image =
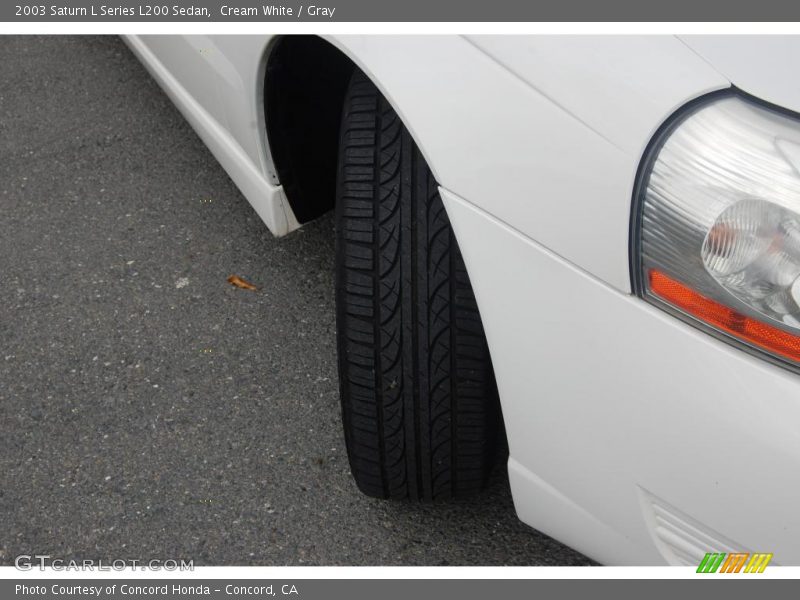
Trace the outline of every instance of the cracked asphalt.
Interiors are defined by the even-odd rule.
[[[350,477],[339,420],[333,297],[333,222],[329,215],[282,239],[274,239],[195,134],[123,43],[115,37],[0,37],[0,431],[0,564],[11,564],[18,554],[46,554],[65,559],[193,559],[197,565],[589,565],[588,559],[517,521],[503,467],[498,465],[491,487],[479,498],[450,504],[412,505],[373,500],[360,495]],[[226,280],[233,273],[257,285],[255,292],[234,288]]]

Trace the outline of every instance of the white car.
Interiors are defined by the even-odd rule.
[[[523,521],[605,564],[698,564],[708,552],[774,554],[773,564],[800,564],[800,167],[800,116],[799,39],[791,37],[371,36],[132,36],[126,41],[174,101],[275,235],[284,235],[330,210],[336,210],[338,346],[344,429],[353,476],[363,492],[386,499],[431,500],[465,496],[481,490],[493,461],[502,420],[510,449],[508,468],[516,510]]]

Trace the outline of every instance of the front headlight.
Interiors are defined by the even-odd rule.
[[[719,333],[727,340],[793,365],[800,365],[800,120],[736,94],[708,98],[695,104],[673,120],[655,140],[642,168],[638,186],[634,240],[634,280],[640,295],[695,324]]]

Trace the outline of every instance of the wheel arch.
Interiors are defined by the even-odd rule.
[[[354,68],[360,68],[385,96],[412,136],[434,174],[436,170],[403,112],[382,84],[380,78],[368,68],[353,49],[334,36],[300,35],[280,35],[273,39],[266,50],[263,87],[264,122],[269,160],[294,214],[300,224],[309,222],[333,209],[335,198],[335,172],[337,161],[339,127],[346,89]]]
[[[338,166],[339,128],[345,101],[345,93],[354,68],[360,69],[380,91],[397,114],[422,154],[438,184],[442,185],[436,166],[408,115],[404,112],[402,104],[387,86],[381,74],[372,70],[367,52],[359,53],[359,44],[352,38],[342,38],[335,36],[287,35],[278,37],[269,45],[264,82],[264,111],[267,133],[267,141],[273,164],[287,199],[298,221],[302,224],[321,216],[334,208],[336,192],[336,170]],[[289,93],[307,93],[317,88],[320,81],[308,82],[309,77],[323,77],[322,81],[330,81],[331,75],[335,77],[334,88],[326,90],[317,100],[331,103],[334,109],[326,111],[327,122],[323,133],[330,137],[324,145],[308,145],[311,155],[294,153],[288,144],[290,136],[302,135],[302,129],[296,120],[284,124],[280,119],[288,115],[278,96],[282,85],[296,86]],[[316,180],[316,186],[303,188],[296,179],[304,174]],[[408,93],[411,79],[404,77],[400,83],[394,80],[392,87]],[[502,406],[498,406],[500,421],[502,444],[507,448]],[[337,67],[326,73],[318,68],[327,59],[332,59]],[[436,100],[443,110],[455,97],[448,96]],[[315,168],[330,169],[331,175],[320,177]],[[468,243],[453,229],[459,247]],[[303,66],[315,61],[319,63],[309,70],[303,70]],[[290,56],[291,51],[300,51],[301,56]],[[316,190],[320,195],[316,197],[308,196]],[[492,345],[490,341],[489,351],[491,363]],[[302,112],[294,117],[305,116]],[[332,120],[335,114],[335,128]]]
[[[267,143],[271,161],[288,202],[299,223],[306,223],[329,211],[334,206],[339,124],[345,93],[354,65],[352,61],[330,43],[315,35],[284,35],[277,38],[269,45],[263,84],[264,114]]]

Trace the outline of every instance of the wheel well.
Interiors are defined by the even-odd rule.
[[[273,162],[279,179],[293,211],[299,222],[306,223],[334,207],[340,122],[344,98],[354,65],[342,52],[321,38],[310,35],[290,35],[281,37],[274,46],[267,61],[264,98],[267,134]]]

